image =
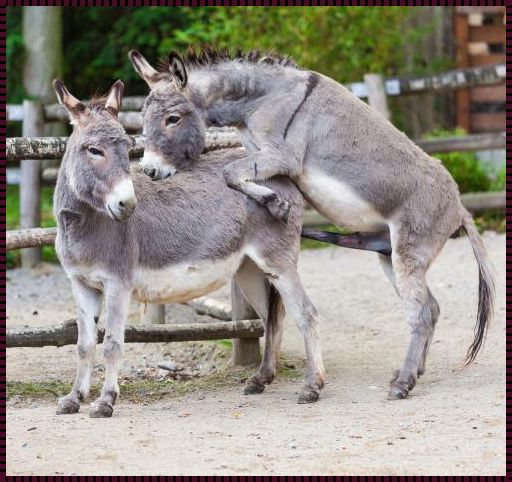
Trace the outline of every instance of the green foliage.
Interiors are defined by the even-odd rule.
[[[24,49],[23,40],[21,32],[21,8],[8,7],[7,12],[7,30],[9,33],[6,38],[6,55],[7,89],[8,101],[11,103],[20,103],[25,98],[22,79],[22,68],[24,56]]]
[[[475,154],[471,152],[452,152],[435,154],[433,155],[441,160],[443,164],[451,174],[459,186],[461,193],[468,192],[476,192],[492,190],[493,184]],[[425,137],[429,138],[452,137],[462,136],[466,135],[463,129],[458,128],[451,131],[437,129]]]
[[[19,187],[16,185],[8,185],[6,195],[6,225],[7,229],[19,229]],[[53,187],[49,186],[43,186],[41,190],[41,227],[52,227],[56,226],[56,222],[53,216]],[[13,268],[20,265],[20,250],[8,251],[6,256],[8,268]],[[42,250],[42,260],[50,262],[57,262],[57,257],[53,246],[44,246]]]
[[[404,7],[311,7],[307,8],[285,7],[204,7],[200,8],[176,7],[113,8],[109,7],[64,8],[64,78],[74,92],[83,97],[91,95],[91,86],[105,92],[115,78],[122,78],[127,85],[127,95],[145,94],[146,87],[134,71],[127,58],[128,49],[137,48],[152,60],[166,56],[171,49],[182,51],[191,45],[206,43],[219,47],[250,49],[273,49],[292,56],[304,67],[319,71],[341,82],[359,81],[365,73],[372,71],[390,75],[406,73],[419,73],[425,68],[420,49],[415,49],[434,26],[430,25],[406,27],[412,12],[418,12],[420,7],[415,9]],[[11,60],[10,80],[21,72],[20,52],[15,50],[21,46],[21,7],[8,9],[9,34],[8,39],[8,56]]]

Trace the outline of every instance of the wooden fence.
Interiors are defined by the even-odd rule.
[[[23,138],[7,138],[6,153],[8,162],[21,161],[20,190],[20,223],[23,230],[7,232],[7,250],[24,248],[25,255],[22,260],[24,266],[33,266],[38,260],[40,246],[54,243],[56,228],[39,229],[39,194],[41,178],[39,159],[60,159],[65,151],[67,138],[42,137],[44,123],[68,119],[65,111],[57,104],[42,106],[39,102],[26,100],[22,106],[7,105],[8,121],[23,121]],[[182,325],[159,326],[154,323],[164,323],[164,307],[156,305],[145,307],[142,318],[149,325],[127,328],[127,341],[173,341],[191,339],[234,338],[234,363],[246,364],[258,361],[260,357],[258,337],[262,335],[262,327],[252,307],[247,303],[238,287],[232,282],[232,309],[229,314],[233,321],[226,321],[221,325],[190,326]],[[367,74],[363,83],[355,83],[347,86],[357,97],[368,98],[369,104],[388,118],[387,96],[416,94],[468,88],[474,86],[495,85],[504,82],[506,75],[505,63],[480,68],[462,69],[420,78],[398,78],[384,79],[381,75]],[[470,151],[506,148],[505,132],[440,139],[418,140],[417,144],[429,153],[457,151]],[[48,329],[32,329],[8,332],[7,346],[38,346],[76,341],[76,322],[71,322]],[[128,97],[123,100],[123,107],[119,119],[128,131],[137,132],[142,128],[141,110],[145,97]],[[206,150],[242,147],[235,129],[207,129]],[[499,193],[479,193],[463,196],[463,201],[469,209],[503,208],[505,204],[505,192]],[[224,320],[230,310],[217,306],[213,300],[190,303],[198,311]],[[142,157],[144,148],[144,136],[132,135],[133,147],[129,153],[132,158]],[[308,210],[305,216],[305,225],[316,225],[329,223],[317,213]],[[44,179],[54,181],[58,172],[58,168],[42,174]]]

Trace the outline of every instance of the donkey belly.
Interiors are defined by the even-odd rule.
[[[334,224],[355,230],[368,231],[378,231],[387,225],[387,220],[372,206],[353,191],[350,186],[319,171],[312,169],[305,169],[296,180],[297,185],[307,200],[317,211]]]
[[[214,291],[227,283],[237,270],[244,254],[240,252],[220,260],[189,262],[166,266],[161,269],[150,269],[140,266],[135,269],[133,280],[133,297],[140,302],[166,303],[178,303],[187,301]]]

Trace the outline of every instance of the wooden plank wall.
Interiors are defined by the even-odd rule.
[[[505,62],[506,33],[505,24],[505,7],[457,7],[454,16],[454,32],[456,47],[456,55],[457,67],[474,67]],[[506,97],[505,84],[494,86],[478,87],[458,91],[455,96],[457,125],[472,133],[499,131],[503,130],[506,122],[505,111],[505,103]]]

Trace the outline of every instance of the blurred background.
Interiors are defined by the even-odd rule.
[[[94,93],[106,91],[115,79],[120,78],[126,83],[126,96],[145,95],[147,89],[129,63],[126,52],[135,47],[152,61],[165,57],[171,49],[184,51],[191,45],[206,43],[218,47],[273,50],[292,56],[302,67],[318,71],[342,83],[360,87],[366,74],[380,74],[383,79],[423,78],[457,69],[505,63],[505,7],[206,7],[198,8],[176,7],[113,8],[7,7],[7,99],[12,106],[20,106],[24,100],[35,99],[46,105],[57,102],[50,81],[56,77],[62,78],[73,94],[85,99]],[[416,95],[392,95],[386,83],[389,120],[414,139],[465,137],[469,134],[504,132],[505,126],[505,83],[494,80],[471,88],[455,89],[424,89]],[[503,191],[505,179],[505,151],[491,144],[474,151],[433,153],[442,160],[455,178],[463,192]],[[20,227],[19,185],[22,175],[17,161],[9,164],[7,229]],[[51,211],[52,182],[42,179],[39,200],[41,226],[55,225]],[[479,213],[480,226],[503,230],[505,221],[500,208]],[[43,129],[45,136],[68,136],[69,125],[46,118]],[[8,137],[22,136],[24,123],[9,112]],[[20,264],[20,251],[10,251],[8,265],[14,267]],[[58,167],[58,161],[42,161],[39,170]],[[51,247],[45,247],[43,257],[50,260],[55,258]]]

